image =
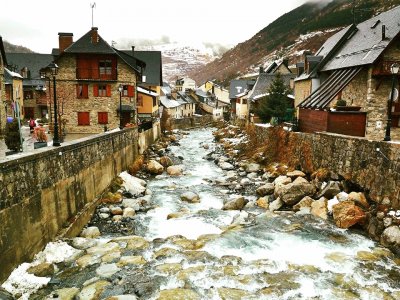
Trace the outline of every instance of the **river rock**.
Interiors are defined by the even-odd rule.
[[[238,179],[238,175],[236,171],[230,170],[232,171],[228,171],[226,174],[226,180],[229,181],[233,181],[237,179]]]
[[[286,176],[280,175],[282,176],[278,176],[273,182],[275,186],[284,185],[286,185],[292,182],[292,179]]]
[[[120,269],[116,264],[112,263],[110,264],[105,264],[99,265],[101,266],[96,269],[96,274],[101,277],[105,278],[109,278],[110,277],[119,271],[120,271]]]
[[[367,200],[365,196],[362,192],[350,192],[352,193],[348,194],[348,200],[350,201],[354,201],[356,205],[357,205],[365,209],[368,209],[369,207],[368,201]]]
[[[143,256],[122,256],[117,264],[118,267],[124,267],[130,265],[143,265],[147,263]]]
[[[363,223],[366,217],[365,212],[359,207],[355,205],[353,201],[343,201],[333,206],[333,218],[337,226],[341,228],[348,228],[358,223]]]
[[[39,277],[51,277],[54,273],[55,269],[53,264],[51,263],[40,263],[40,264],[33,266],[32,266],[27,269],[27,273],[32,274]]]
[[[167,174],[171,176],[178,176],[182,175],[183,171],[183,166],[181,165],[176,165],[172,166],[169,166],[167,169]]]
[[[259,198],[256,202],[257,206],[262,208],[267,209],[269,208],[269,204],[268,197],[263,197]]]
[[[98,227],[94,226],[90,226],[92,227],[88,227],[81,232],[80,236],[86,238],[95,238],[101,235]]]
[[[88,248],[96,246],[97,242],[95,239],[91,239],[80,237],[74,237],[71,242],[71,246],[75,248],[80,250],[84,250]]]
[[[158,300],[172,300],[170,299],[179,300],[199,300],[202,298],[194,291],[189,289],[177,288],[175,289],[161,290],[159,295]]]
[[[127,295],[122,295],[112,296],[105,299],[106,300],[137,300],[137,297],[134,295],[131,294]]]
[[[84,287],[81,291],[76,297],[81,300],[85,300],[100,299],[100,296],[106,287],[112,283],[109,282],[104,280],[100,280]]]
[[[126,218],[132,218],[134,217],[136,213],[134,209],[130,207],[128,207],[124,209],[123,212],[122,216]]]
[[[253,295],[249,293],[250,292],[243,290],[234,288],[230,288],[220,287],[222,288],[218,288],[218,293],[220,298],[223,299],[240,299],[247,298]]]
[[[272,195],[274,192],[275,187],[273,183],[266,183],[266,184],[259,187],[256,191],[257,195],[263,197],[267,195]]]
[[[77,298],[75,296],[79,293],[79,289],[74,287],[70,288],[66,288],[58,289],[54,291],[53,295],[56,294],[58,295],[58,299],[65,300],[73,300]],[[0,297],[0,299],[1,299],[3,300],[4,299]],[[57,299],[56,297],[55,299]],[[54,297],[53,298],[54,300]]]
[[[259,164],[255,163],[251,163],[244,165],[244,168],[247,173],[253,173],[253,172],[257,173],[261,168]]]
[[[165,167],[168,167],[173,165],[173,163],[172,159],[168,156],[162,156],[160,159],[160,164]]]
[[[157,174],[162,174],[164,170],[164,168],[161,164],[154,160],[150,160],[147,164],[147,170],[150,174],[159,175]]]
[[[297,204],[300,200],[306,196],[310,196],[315,193],[315,187],[302,177],[298,177],[296,180],[291,183],[285,184],[287,185],[279,184],[275,185],[274,193],[275,197],[280,197],[283,202],[291,206]]]
[[[400,230],[399,226],[391,226],[387,228],[383,231],[383,232],[380,240],[383,245],[387,247],[393,248],[398,255],[400,252]]]
[[[297,204],[293,206],[293,210],[297,212],[304,208],[311,208],[311,206],[314,201],[315,200],[308,196],[302,198]]]
[[[330,199],[337,195],[341,190],[339,186],[339,183],[335,181],[329,181],[326,185],[320,192],[317,197],[317,198],[324,197]]]
[[[219,167],[223,170],[233,170],[235,167],[231,164],[227,162],[221,162],[220,164],[219,162]]]
[[[317,217],[327,220],[328,218],[328,214],[327,201],[328,201],[326,198],[322,197],[321,199],[314,201],[311,204],[311,214]]]
[[[114,215],[122,215],[123,213],[123,211],[121,207],[117,206],[111,206],[110,209],[111,214]]]
[[[269,210],[272,212],[280,209],[284,204],[284,202],[279,198],[277,198],[277,199],[270,203],[269,206]]]
[[[85,268],[88,266],[100,263],[101,261],[100,256],[90,255],[86,255],[79,257],[76,261],[76,263],[79,267],[84,268]]]
[[[238,197],[238,198],[228,201],[227,203],[223,205],[222,210],[239,210],[243,209],[243,208],[248,202],[248,200],[243,197]]]
[[[240,185],[243,186],[251,185],[252,181],[248,178],[244,178],[240,181]]]
[[[200,202],[200,198],[198,194],[189,191],[184,193],[180,196],[181,200],[186,202],[193,203],[198,203]]]
[[[306,176],[304,172],[298,170],[294,170],[294,171],[287,172],[286,175],[286,176],[291,178],[294,179],[298,177],[304,177]]]

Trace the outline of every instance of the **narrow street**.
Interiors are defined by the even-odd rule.
[[[24,299],[159,299],[381,299],[398,299],[400,286],[398,261],[390,251],[381,247],[356,230],[340,230],[330,222],[306,214],[289,211],[272,212],[256,205],[255,187],[265,184],[261,171],[247,173],[240,167],[225,172],[212,161],[228,161],[221,150],[213,141],[212,129],[200,129],[192,131],[159,153],[167,154],[183,165],[183,176],[171,176],[165,173],[142,180],[123,173],[124,198],[120,203],[100,205],[84,236],[50,243],[43,252],[39,253],[33,263],[21,265],[2,286]],[[46,276],[36,277],[25,272],[31,266],[41,268]],[[227,204],[241,198],[245,208],[229,209]],[[95,225],[100,229],[101,236],[88,233]],[[244,180],[249,188],[231,188]]]

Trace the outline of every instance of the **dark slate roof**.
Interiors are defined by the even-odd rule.
[[[131,55],[119,50],[112,48],[119,57],[132,68],[139,72],[139,66],[143,65],[147,65],[145,64],[132,56]]]
[[[253,80],[233,80],[230,82],[229,97],[231,99],[236,98],[236,95],[243,93],[245,90],[249,90],[248,91],[252,89],[255,83],[255,81]]]
[[[355,67],[349,68],[336,70],[322,83],[320,87],[316,90],[308,97],[298,105],[300,108],[321,109],[326,109],[330,103],[345,86],[358,74],[362,67]]]
[[[139,51],[135,50],[133,56],[146,63],[146,67],[143,72],[143,75],[146,76],[146,82],[142,84],[145,84],[158,86],[162,86],[163,82],[162,75],[162,60],[161,51]],[[126,52],[130,52],[132,55],[132,51],[123,51]]]
[[[357,29],[347,40],[344,44],[324,66],[321,71],[333,70],[337,69],[370,64],[374,63],[391,42],[400,33],[400,6],[397,7],[372,18],[357,25]],[[382,25],[386,25],[386,38],[382,40]],[[378,26],[374,26],[378,21],[380,21]]]
[[[188,95],[184,92],[178,92],[177,91],[178,97],[179,95],[178,100],[179,98],[184,100],[186,102],[190,104],[195,103],[197,102],[194,100]]]
[[[99,35],[98,34],[98,38],[99,38],[97,43],[92,43],[92,37],[91,39],[92,34],[92,30],[89,30],[88,32],[79,39],[64,50],[65,53],[72,53],[77,54],[77,53],[100,54],[115,54],[115,52],[113,48]]]
[[[1,35],[0,38],[0,54],[2,57],[4,66],[7,66],[7,58],[5,52],[3,41]]]
[[[11,65],[16,67],[17,72],[21,73],[22,68],[27,67],[30,72],[31,79],[40,79],[40,69],[41,69],[49,65],[53,60],[53,56],[50,54],[26,53],[7,53],[8,62],[10,66]]]
[[[276,77],[276,74],[271,74],[261,73],[258,78],[254,86],[250,96],[249,99],[253,100],[259,96],[261,95],[265,95],[266,94],[269,87]],[[284,82],[286,86],[290,87],[290,81],[295,78],[295,74],[281,74],[280,76],[281,78]]]

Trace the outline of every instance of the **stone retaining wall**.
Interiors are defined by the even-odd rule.
[[[194,116],[190,118],[175,119],[171,119],[171,125],[172,129],[184,129],[196,127],[200,126],[204,126],[209,123],[213,122],[213,116],[211,115],[204,115],[202,116]]]
[[[257,143],[265,143],[270,144],[268,151],[271,161],[279,161],[300,169],[310,174],[320,168],[326,168],[342,176],[366,191],[373,201],[380,203],[386,198],[390,199],[391,205],[394,209],[400,209],[400,144],[368,140],[364,138],[351,137],[342,135],[321,133],[313,134],[288,132],[281,129],[256,127],[256,135]]]
[[[50,241],[64,228],[74,221],[76,214],[86,206],[91,204],[108,186],[116,176],[135,160],[138,153],[138,133],[137,128],[129,128],[122,131],[104,133],[99,135],[56,148],[41,150],[36,153],[13,160],[0,163],[0,265],[0,283],[6,278],[13,268],[24,261],[28,261]]]

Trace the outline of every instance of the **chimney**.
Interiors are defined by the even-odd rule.
[[[264,73],[264,69],[263,66],[260,66],[259,69],[259,74]]]
[[[386,26],[384,25],[382,25],[382,40],[385,40],[386,38]]]
[[[66,48],[68,48],[73,42],[73,33],[66,33],[60,32],[58,33],[59,37],[59,54],[62,54]]]
[[[130,47],[132,48],[132,55],[134,58],[135,52],[135,46]]]
[[[91,30],[91,40],[92,44],[97,44],[99,40],[98,31],[98,27],[92,27]]]

